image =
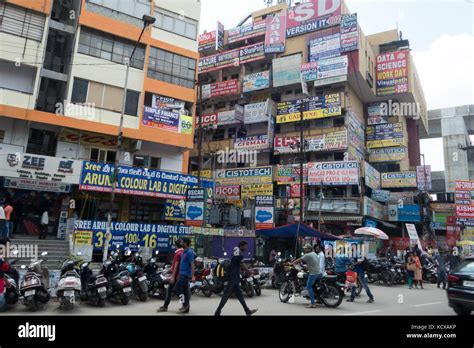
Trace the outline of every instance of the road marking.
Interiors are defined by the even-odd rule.
[[[362,312],[352,313],[342,314],[345,315],[358,315],[365,314],[374,313],[381,312],[381,310],[375,310],[373,311],[368,311]]]
[[[414,307],[428,306],[429,305],[442,304],[442,302],[433,302],[431,303],[427,303],[423,304],[411,305]]]

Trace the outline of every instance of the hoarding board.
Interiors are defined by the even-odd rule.
[[[242,184],[259,183],[272,182],[273,176],[272,166],[266,166],[262,167],[246,168],[224,169],[220,169],[216,171],[216,180],[224,184]]]
[[[264,45],[263,41],[259,43],[247,46],[240,48],[240,52],[239,57],[240,64],[243,64],[263,59],[265,58]]]
[[[309,41],[309,61],[314,62],[318,61],[322,59],[331,58],[335,57],[340,56],[341,48],[341,42],[340,33],[323,36]]]
[[[254,37],[266,34],[266,20],[260,20],[247,24],[243,25],[239,27],[232,28],[228,30],[228,43],[232,43],[248,39]]]
[[[357,17],[357,13],[352,14],[346,14],[341,16],[340,33],[340,40],[341,52],[347,52],[359,49],[358,48],[358,38],[359,38]]]
[[[269,148],[270,144],[268,135],[260,135],[237,138],[236,138],[234,142],[234,149],[238,151],[261,150]]]
[[[327,186],[346,185],[359,185],[359,180],[360,166],[359,162],[338,162],[311,162],[307,164],[308,168],[308,185],[318,185],[322,184]]]
[[[417,175],[418,189],[421,191],[428,191],[432,189],[431,168],[430,164],[425,166],[417,166],[416,169]]]
[[[274,103],[270,100],[266,100],[268,101],[244,105],[244,111],[245,109],[244,116],[244,124],[251,124],[261,122],[267,122],[272,112],[272,110]]]
[[[251,74],[244,76],[243,85],[243,92],[248,92],[263,89],[269,88],[270,86],[270,72],[268,69],[267,71],[263,71]]]
[[[256,230],[261,229],[269,229],[273,228],[274,218],[274,207],[258,206],[255,209],[255,228]]]
[[[227,186],[218,186],[215,188],[215,192],[214,194],[217,199],[235,200],[239,200],[240,198],[240,185],[231,185]]]
[[[247,184],[241,185],[241,196],[242,200],[249,199],[254,199],[255,196],[262,195],[262,196],[267,195],[273,195],[273,184],[271,183],[266,183],[262,184]]]
[[[404,147],[391,147],[387,148],[378,148],[369,150],[369,162],[379,162],[396,161],[400,161],[405,159],[407,155],[407,149]]]
[[[198,51],[200,52],[211,48],[215,48],[216,42],[216,31],[212,31],[210,32],[204,33],[198,36]]]
[[[198,69],[198,73],[203,73],[218,70],[225,68],[232,67],[238,67],[240,63],[240,49],[236,49],[220,53],[209,56],[201,57],[199,60]]]
[[[285,51],[286,29],[286,14],[284,12],[280,14],[276,14],[272,16],[267,16],[266,21],[265,49],[265,53],[282,53]]]
[[[369,187],[374,190],[379,190],[381,186],[380,185],[380,174],[376,169],[366,162],[364,161],[365,183],[365,185]]]
[[[413,187],[417,187],[416,176],[416,171],[407,171],[405,172],[395,172],[381,173],[381,188],[396,188]]]
[[[363,199],[363,215],[375,218],[379,220],[384,220],[384,206],[381,204],[373,200],[368,197],[364,196]]]
[[[397,51],[384,53],[377,56],[376,71],[376,88],[378,97],[403,93],[408,93],[408,60],[409,50],[405,51]]]
[[[205,85],[202,86],[202,99],[208,99],[212,97],[227,96],[225,95],[237,94],[239,91],[239,79],[233,79],[228,81],[218,82],[214,83]]]
[[[368,115],[367,122],[368,125],[373,125],[389,123],[388,118],[385,114],[382,107],[382,103],[374,103],[368,105],[367,112]]]
[[[300,74],[302,59],[302,54],[294,54],[296,55],[285,56],[287,57],[276,58],[272,60],[273,82],[273,87],[279,87],[296,83],[300,83]]]
[[[402,145],[404,140],[403,127],[403,123],[393,123],[382,124],[371,126],[366,126],[367,140],[367,147],[370,149],[375,148],[386,147],[390,147]]]

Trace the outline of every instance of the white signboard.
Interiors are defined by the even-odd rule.
[[[244,124],[251,124],[260,122],[264,122],[268,121],[270,113],[270,107],[269,107],[271,103],[267,100],[268,101],[244,105],[245,109]]]
[[[405,224],[407,232],[408,232],[409,236],[411,242],[416,242],[420,250],[423,250],[421,244],[416,228],[414,224]]]

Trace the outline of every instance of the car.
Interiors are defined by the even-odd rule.
[[[453,270],[452,270],[448,276],[448,283],[447,294],[449,306],[459,315],[469,315],[474,309],[474,257],[469,257],[460,262],[460,264]]]

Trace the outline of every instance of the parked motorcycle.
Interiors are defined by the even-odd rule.
[[[304,268],[292,265],[290,265],[284,281],[279,290],[279,297],[281,302],[286,303],[293,297],[300,296],[307,298],[310,298],[306,287],[308,275]],[[336,283],[336,275],[327,275],[315,282],[313,289],[315,293],[315,299],[330,308],[337,308],[342,302],[344,294],[340,287]]]
[[[58,300],[60,304],[60,309],[68,310],[72,310],[75,304],[76,298],[80,298],[81,288],[81,282],[80,271],[77,266],[77,263],[82,261],[81,260],[71,259],[67,259],[62,262],[62,265],[60,271],[60,277],[59,281],[57,285],[56,293]],[[80,256],[80,253],[77,254]]]
[[[81,301],[86,301],[92,304],[96,305],[100,307],[104,307],[107,295],[107,291],[108,283],[107,278],[103,274],[93,275],[93,272],[90,268],[90,262],[83,262],[80,267],[81,285]]]
[[[273,273],[271,281],[272,288],[277,289],[281,286],[282,283],[285,279],[285,274],[284,265],[286,261],[287,260],[283,260],[280,256],[281,254],[282,253],[278,252],[278,257],[273,267]]]
[[[195,274],[195,281],[190,284],[191,294],[195,294],[202,293],[204,296],[209,297],[212,295],[212,286],[210,282],[214,282],[213,281],[210,268],[204,268],[202,263],[202,259],[197,258],[195,263],[196,265],[194,276]]]
[[[7,260],[9,266],[9,270],[4,274],[4,278],[6,282],[5,299],[7,305],[15,305],[18,301],[20,297],[20,293],[18,287],[19,279],[19,275],[17,270],[13,266],[19,259],[15,259],[13,260]],[[15,250],[11,253],[15,256],[18,254],[18,250]]]
[[[254,291],[257,296],[260,296],[261,294],[261,277],[258,268],[249,268],[250,277],[252,277],[252,282]]]
[[[125,270],[120,271],[119,269],[121,264],[120,261],[120,254],[116,251],[112,253],[112,259],[106,260],[103,264],[101,272],[107,279],[109,285],[107,293],[107,298],[115,302],[119,302],[124,305],[127,305],[132,292],[132,280],[127,271]]]
[[[159,252],[155,250],[155,255],[150,258],[142,269],[147,278],[147,283],[148,289],[150,296],[158,297],[160,299],[165,299],[166,291],[170,284],[169,277],[169,270],[170,266],[168,265],[162,268],[158,264],[157,257]]]
[[[375,259],[371,260],[368,260],[366,273],[368,282],[371,283],[378,282],[379,284],[382,283],[385,285],[390,286],[394,284],[395,271],[389,263],[386,260]]]
[[[48,293],[49,283],[49,272],[47,268],[42,266],[43,262],[47,260],[45,258],[48,254],[46,251],[41,253],[42,259],[34,261],[27,267],[23,265],[21,269],[28,269],[22,280],[20,287],[20,293],[23,298],[23,303],[29,310],[34,312],[38,310],[39,303],[46,304],[50,299],[50,294]]]
[[[254,286],[254,280],[252,276],[246,272],[241,272],[240,277],[240,282],[241,288],[244,294],[249,297],[253,297],[254,293],[255,293]]]

